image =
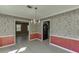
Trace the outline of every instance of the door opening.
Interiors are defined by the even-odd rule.
[[[49,39],[50,27],[50,21],[44,21],[43,24],[43,40],[45,40]]]
[[[28,27],[29,23],[25,22],[16,21],[15,27],[16,37],[16,43],[22,43],[23,41],[23,43],[27,41],[28,40],[29,32]]]

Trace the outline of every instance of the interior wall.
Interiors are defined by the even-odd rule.
[[[0,14],[0,47],[12,44],[15,44],[15,21],[19,21],[28,22],[28,20],[21,19],[19,18],[13,17],[6,15],[4,15]]]
[[[30,33],[32,34],[37,32],[37,24],[31,23],[30,21]]]
[[[15,27],[15,23],[14,18],[6,16],[0,15],[0,36],[1,36],[14,35],[15,35],[14,28]]]
[[[78,9],[70,12],[69,12],[57,15],[57,16],[52,17],[50,22],[51,24],[50,28],[52,29],[50,30],[51,32],[50,31],[51,35],[56,35],[69,37],[74,38],[79,38],[79,9]]]
[[[0,36],[4,36],[11,35],[15,36],[15,21],[16,21],[29,22],[28,20],[21,19],[9,16],[3,15],[0,14]]]
[[[0,46],[6,46],[12,44],[14,44],[16,40],[16,36],[15,38],[16,34],[15,27],[15,22],[18,21],[22,22],[20,21],[25,22],[29,22],[29,28],[28,26],[29,30],[30,34],[29,32],[30,37],[29,35],[31,41],[33,39],[40,38],[41,37],[39,33],[37,33],[38,31],[37,27],[38,29],[39,27],[38,28],[39,25],[32,23],[31,23],[27,20],[26,19],[22,19],[10,16],[6,15],[4,15],[0,14],[0,28],[1,26],[0,31]]]
[[[57,15],[50,18],[51,19],[50,22],[50,29],[51,43],[52,43],[63,47],[74,51],[79,52],[79,45],[78,47],[79,43],[79,9],[78,9],[68,12]]]
[[[37,33],[41,33],[42,23],[43,22],[41,22],[37,24]]]
[[[37,27],[38,39],[42,40],[43,38],[42,39],[43,35],[42,33],[43,29],[43,25],[42,27],[43,23],[41,20],[40,23],[37,24]]]
[[[35,23],[37,24],[31,23],[30,24],[30,40],[34,40],[41,39],[41,35],[39,31],[41,31],[40,28],[40,24]]]

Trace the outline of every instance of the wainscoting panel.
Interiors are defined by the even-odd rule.
[[[30,34],[30,38],[31,40],[34,39],[41,39],[42,35],[39,33],[33,33],[35,34]]]
[[[16,43],[15,42],[15,40],[14,36],[9,36],[7,37],[0,37],[0,47],[6,46],[12,44]]]
[[[79,52],[79,41],[77,40],[76,40],[65,38],[55,36],[51,36],[51,43],[55,44],[60,46],[71,50],[77,52]]]

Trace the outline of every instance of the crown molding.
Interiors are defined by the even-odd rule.
[[[73,11],[79,9],[79,7],[74,7],[76,8],[67,9],[63,11],[59,12],[46,16],[42,18],[40,18],[41,21],[44,20],[51,18],[60,14],[61,14]]]
[[[25,20],[31,21],[31,19],[26,18],[17,16],[5,14],[4,13],[0,13],[0,15],[12,17]]]

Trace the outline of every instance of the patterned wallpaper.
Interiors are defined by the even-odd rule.
[[[10,17],[6,16],[0,15],[0,36],[10,35],[14,35],[14,19]]]
[[[48,19],[52,19],[50,21],[50,35],[55,35],[64,36],[76,38],[79,38],[79,9],[75,10],[68,12],[57,15],[50,18]],[[29,22],[27,20],[23,20],[21,19],[8,16],[5,16],[0,14],[0,36],[11,35],[15,35],[15,21],[18,21],[16,20],[20,21]],[[37,25],[30,24],[31,28],[30,26],[30,32],[41,32],[41,23]]]
[[[36,33],[37,31],[37,24],[31,23],[30,24],[30,33],[33,34],[31,33]]]
[[[13,17],[9,16],[3,15],[0,14],[0,36],[15,35],[15,21],[22,21],[27,22],[27,20],[25,20]]]
[[[50,32],[51,34],[49,35],[56,35],[70,37],[75,38],[79,38],[79,9],[76,9],[78,10],[74,10],[69,12],[64,13],[54,16],[51,18],[49,19],[51,19],[50,22],[51,23],[50,26]]]
[[[30,33],[42,33],[40,32],[41,30],[41,23],[33,24],[35,23],[30,23]]]
[[[37,33],[41,33],[42,34],[43,29],[42,24],[43,26],[42,22],[41,22],[37,24]]]

